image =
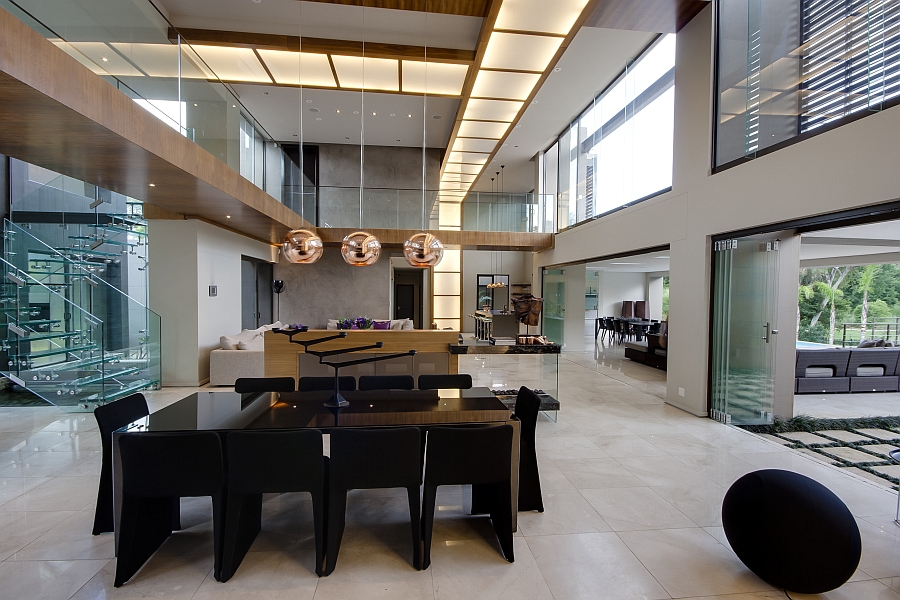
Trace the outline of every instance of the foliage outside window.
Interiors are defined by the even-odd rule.
[[[884,339],[895,344],[900,340],[900,265],[896,264],[874,265],[801,269],[798,305],[798,340],[849,346],[856,346],[861,339]]]

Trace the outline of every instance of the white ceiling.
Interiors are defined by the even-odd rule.
[[[900,253],[900,221],[891,221],[806,233],[801,236],[801,261],[815,261],[816,266],[821,266],[823,261],[833,261],[837,264],[866,264],[873,261],[884,262],[885,258],[877,255]]]
[[[303,143],[359,144],[363,130],[365,145],[421,147],[423,126],[423,96],[340,90],[303,89]],[[277,141],[296,142],[300,140],[300,115],[301,94],[298,88],[243,84],[235,84],[231,86],[239,96],[241,101],[269,134]],[[427,134],[426,145],[432,148],[446,148],[459,102],[457,98],[427,97],[426,101],[427,113],[424,119]]]
[[[482,18],[365,7],[293,0],[178,0],[153,0],[176,28],[193,28],[300,36],[333,39],[475,50]]]
[[[653,40],[656,34],[642,32],[583,27],[577,34],[556,66],[561,71],[551,73],[535,97],[536,104],[530,105],[515,128],[472,190],[484,192],[492,191],[490,177],[503,166],[504,192],[524,193],[534,189],[534,155],[549,146],[578,113],[624,69],[625,61],[634,57]]]
[[[591,270],[621,272],[668,272],[670,267],[669,252],[666,250],[656,252],[587,263],[586,269]]]

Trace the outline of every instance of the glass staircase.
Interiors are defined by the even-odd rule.
[[[96,217],[93,222],[17,224],[4,219],[2,274],[0,285],[0,372],[15,383],[65,410],[90,411],[98,404],[110,402],[139,390],[159,387],[161,368],[160,343],[160,317],[141,302],[124,293],[119,287],[132,288],[146,295],[146,285],[139,282],[130,287],[128,282],[146,278],[146,223],[138,214],[84,214]],[[33,234],[38,229],[51,244],[46,243]]]

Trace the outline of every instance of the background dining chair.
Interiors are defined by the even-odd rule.
[[[518,483],[518,510],[544,512],[535,443],[536,425],[541,403],[540,397],[532,390],[522,385],[518,392],[515,405],[514,413],[520,424],[519,474]]]
[[[321,391],[334,391],[334,377],[300,377],[298,391],[302,392]],[[339,389],[342,391],[356,391],[356,379],[352,376],[339,376]]]
[[[102,452],[101,469],[92,534],[96,535],[114,531],[114,516],[112,470],[112,432],[149,415],[149,409],[145,397],[141,393],[136,393],[107,404],[95,407],[94,413],[100,432]]]
[[[439,389],[468,389],[472,388],[472,377],[468,374],[424,374],[419,376],[418,381],[418,389],[422,390]]]
[[[122,500],[114,587],[120,587],[132,577],[172,533],[172,505],[181,497],[211,497],[213,513],[214,558],[214,575],[217,580],[221,578],[222,535],[224,526],[225,478],[222,446],[218,434],[210,432],[170,433],[146,433],[123,434],[118,441],[118,451],[121,461],[122,483]]]
[[[444,485],[481,485],[485,495],[489,514],[503,554],[507,561],[514,562],[511,490],[511,452],[513,429],[508,425],[490,427],[433,427],[427,433],[427,458],[425,472],[423,499],[423,522],[422,531],[424,548],[423,568],[429,567],[437,487]]]
[[[313,516],[316,556],[315,573],[322,575],[325,557],[325,498],[326,460],[323,455],[322,432],[316,429],[289,431],[235,431],[227,434],[227,492],[221,576],[219,580],[225,582],[233,576],[261,529],[262,499],[264,493],[309,492],[312,498]]]
[[[237,378],[235,382],[235,392],[240,393],[269,392],[294,392],[296,389],[296,384],[293,377],[274,377],[270,378]]]
[[[415,380],[413,376],[409,375],[384,375],[380,376],[359,376],[359,390],[362,391],[395,389],[402,390],[412,390],[415,386]]]
[[[378,429],[335,429],[331,430],[328,494],[327,557],[324,575],[329,575],[335,568],[345,525],[347,501],[347,492],[352,489],[395,488],[403,487],[407,488],[413,546],[413,566],[417,569],[422,569],[419,490],[422,479],[421,432],[416,426]]]

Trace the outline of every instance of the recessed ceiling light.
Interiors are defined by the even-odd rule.
[[[532,105],[536,105],[538,102],[537,100],[533,100],[531,103]]]
[[[400,142],[401,140],[400,139],[396,139],[396,142]]]
[[[312,103],[312,100],[310,99],[305,100],[306,103]]]
[[[359,115],[360,114],[359,111],[353,111],[354,116],[355,115]]]
[[[517,148],[520,146],[516,145],[513,147]]]
[[[667,256],[656,256],[655,259],[668,259],[671,257]]]
[[[293,137],[298,137],[298,134],[293,134]]]
[[[264,90],[264,95],[269,95],[269,92],[265,91]]]
[[[442,116],[440,115],[433,115],[432,118],[436,120],[438,120],[442,119]]]
[[[410,119],[412,115],[410,114],[408,114],[408,116]]]
[[[519,128],[522,126],[518,124],[514,126],[516,127],[514,128]]]
[[[343,139],[348,140],[350,139],[350,137],[346,137]]]
[[[108,58],[106,57],[102,57],[102,61],[104,62],[108,62]]]
[[[149,187],[155,187],[155,184],[153,183],[151,183],[150,182]]]
[[[236,105],[234,104],[233,103],[232,108],[236,108]]]
[[[552,70],[555,72],[561,72],[562,69],[560,67],[556,67]]]
[[[375,116],[376,116],[376,112],[373,112],[372,115]]]
[[[316,121],[322,121],[322,118],[320,117],[318,117],[317,116]]]
[[[198,105],[197,103],[193,103],[193,106],[197,107]]]
[[[309,108],[308,111],[313,113],[317,113],[321,111],[317,108]]]
[[[231,215],[226,215],[227,220],[228,219],[231,219]]]
[[[337,109],[336,112],[339,113],[341,112],[340,109]]]
[[[394,117],[397,115],[394,113],[390,113],[391,118],[392,117]]]

